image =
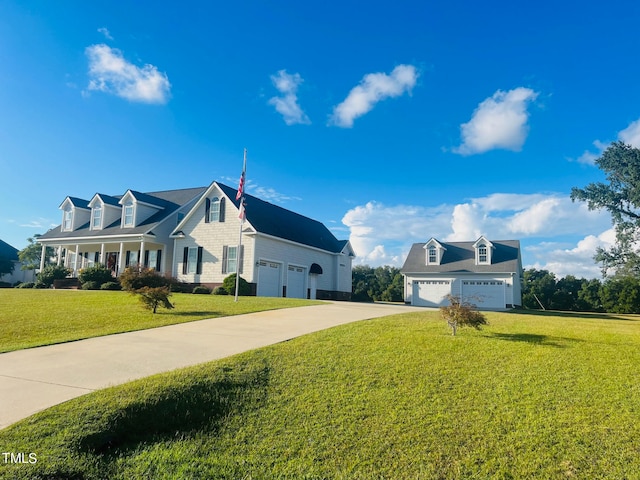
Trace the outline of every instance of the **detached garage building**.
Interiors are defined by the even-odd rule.
[[[450,294],[486,310],[497,310],[511,308],[521,305],[521,284],[522,270],[520,250],[520,244],[518,240],[490,241],[483,236],[474,242],[440,242],[434,238],[425,243],[418,243],[413,245],[401,271],[404,277],[405,302],[415,306],[440,307],[448,304],[446,296]]]

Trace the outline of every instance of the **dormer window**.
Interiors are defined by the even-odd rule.
[[[482,244],[478,246],[478,263],[488,263],[487,245]]]
[[[446,248],[439,242],[435,238],[431,238],[423,247],[426,252],[426,265],[440,265],[442,262],[443,255]]]
[[[70,206],[65,208],[63,212],[63,230],[66,231],[71,231],[72,229],[73,211],[71,207]]]
[[[132,202],[129,202],[124,205],[123,218],[123,226],[126,227],[133,227],[134,225],[134,206]]]
[[[92,210],[92,229],[100,229],[102,226],[102,206],[100,205],[96,205]]]
[[[435,246],[436,245],[432,245],[428,247],[428,263],[432,264],[436,264],[437,262],[437,250]]]
[[[476,265],[487,265],[492,264],[492,252],[494,248],[493,244],[483,236],[473,244],[475,251],[475,261]]]

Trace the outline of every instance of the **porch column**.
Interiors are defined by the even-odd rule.
[[[59,245],[57,251],[57,265],[59,266],[61,265],[62,255],[62,247],[63,246]]]
[[[162,248],[164,249],[160,249],[161,254],[160,271],[164,276],[166,273],[166,248]]]
[[[145,243],[144,238],[143,238],[140,243],[140,253],[138,261],[139,265],[139,269],[143,268],[147,265],[144,264],[145,250]]]
[[[42,246],[41,252],[40,271],[41,271],[44,269],[46,256],[46,246],[44,243]]]
[[[76,244],[75,259],[74,270],[73,274],[75,275],[73,276],[77,276],[79,268],[78,269],[79,257],[79,246],[80,245]]]
[[[118,268],[117,275],[121,275],[119,274],[123,271],[124,253],[124,243],[120,242],[119,254],[118,261]]]

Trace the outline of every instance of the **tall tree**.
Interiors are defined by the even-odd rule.
[[[622,142],[613,142],[594,163],[606,174],[607,183],[598,182],[589,184],[584,188],[572,188],[571,199],[586,202],[590,210],[605,209],[611,214],[616,233],[616,245],[608,249],[599,247],[594,258],[597,262],[602,262],[603,275],[607,274],[609,270],[614,269],[619,273],[636,275],[640,274],[640,252],[638,246],[640,242],[640,150]]]
[[[27,239],[29,245],[18,252],[19,259],[22,264],[21,270],[36,270],[40,268],[42,249],[41,245],[37,244],[37,238],[41,235],[35,234],[34,236]],[[50,259],[54,254],[54,249],[51,247],[46,247],[46,256],[45,260]],[[45,261],[45,266],[49,262]]]

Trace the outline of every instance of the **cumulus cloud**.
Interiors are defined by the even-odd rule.
[[[624,129],[618,133],[618,138],[619,140],[636,148],[640,148],[640,119],[631,123]]]
[[[289,74],[284,70],[279,70],[277,74],[270,77],[273,84],[282,95],[270,98],[268,103],[274,106],[277,112],[281,114],[284,120],[287,125],[302,124],[311,124],[310,119],[303,111],[298,103],[297,92],[299,86],[303,81],[299,73]]]
[[[529,103],[537,98],[538,93],[528,88],[520,87],[506,92],[499,90],[490,97],[481,102],[474,112],[470,121],[461,125],[462,144],[452,151],[464,155],[468,155],[480,153],[495,149],[503,149],[515,151],[520,151],[526,139],[529,129],[528,125],[529,113],[527,109]]]
[[[526,194],[496,193],[457,204],[443,204],[436,207],[426,207],[406,205],[391,206],[372,201],[349,210],[341,221],[349,230],[349,238],[357,256],[356,262],[375,266],[386,264],[401,266],[412,244],[426,241],[433,236],[444,241],[464,241],[475,240],[482,235],[494,240],[519,239],[530,245],[539,245],[541,249],[537,253],[532,250],[525,252],[525,263],[534,264],[538,262],[574,258],[564,269],[553,263],[554,273],[559,274],[571,269],[576,272],[578,262],[585,271],[599,272],[592,259],[596,249],[590,235],[610,229],[611,219],[607,212],[591,211],[582,203],[573,203],[568,196],[542,193]],[[557,244],[561,239],[564,244],[562,248]]]
[[[414,65],[403,65],[396,66],[391,74],[379,73],[372,73],[365,75],[359,85],[353,88],[343,102],[334,107],[328,124],[346,128],[352,127],[355,119],[369,112],[379,102],[387,98],[397,97],[406,92],[410,92],[415,85],[418,77],[418,73]]]
[[[624,129],[617,133],[617,139],[636,148],[640,148],[640,119],[632,122]],[[595,165],[595,162],[611,144],[596,139],[593,143],[596,149],[596,152],[589,150],[585,150],[584,153],[575,160],[579,163],[590,165]]]
[[[98,44],[87,47],[85,52],[89,61],[89,79],[88,91],[100,91],[112,94],[133,102],[163,104],[168,101],[171,85],[166,74],[158,71],[157,67],[149,64],[139,67],[125,60],[121,51],[103,44]]]
[[[564,248],[555,244],[541,244],[526,249],[527,256],[532,259],[532,263],[524,265],[524,268],[531,268],[544,269],[555,273],[557,277],[563,277],[570,275],[586,278],[597,278],[601,276],[600,267],[594,263],[593,257],[598,247],[609,248],[615,244],[615,230],[611,228],[598,235],[588,235],[578,241],[574,248]]]

